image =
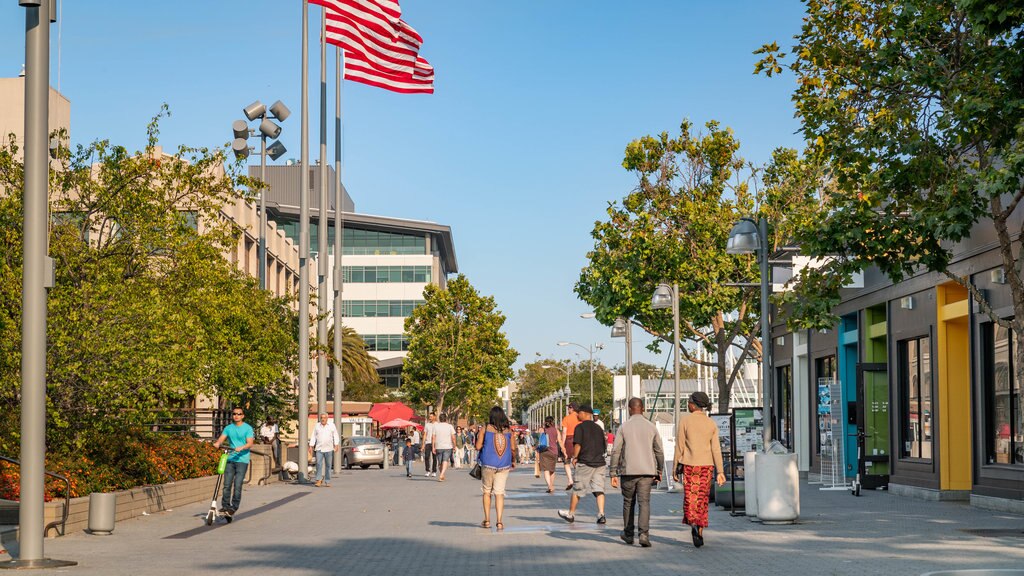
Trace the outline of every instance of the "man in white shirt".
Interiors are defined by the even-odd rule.
[[[436,456],[433,450],[433,436],[437,418],[435,414],[430,414],[427,422],[424,428],[423,439],[423,445],[421,446],[425,467],[425,476],[429,477],[437,475],[437,461]]]
[[[309,455],[313,456],[314,449],[316,453],[316,486],[330,486],[330,477],[334,453],[340,449],[340,438],[337,430],[333,422],[329,421],[327,413],[323,413],[309,440]]]
[[[443,414],[440,417],[440,422],[433,424],[432,432],[433,436],[433,451],[436,456],[436,461],[435,466],[440,466],[440,472],[438,476],[438,481],[444,481],[446,472],[455,446],[455,431],[453,426],[447,422],[447,416]]]

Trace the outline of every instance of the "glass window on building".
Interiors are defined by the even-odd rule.
[[[1024,396],[1021,382],[1017,380],[1015,370],[1021,359],[1016,355],[1015,344],[1012,332],[1006,327],[988,323],[983,331],[983,345],[985,366],[986,462],[990,464],[1024,464]]]
[[[401,387],[401,382],[402,366],[395,366],[397,367],[385,368],[377,371],[380,378],[380,383],[389,388],[396,389]]]
[[[342,314],[346,317],[396,317],[405,318],[411,316],[414,309],[424,304],[424,300],[385,300],[381,301],[365,300],[343,301]]]
[[[345,228],[343,235],[343,253],[354,255],[396,254],[427,254],[425,235],[406,234],[368,230]]]
[[[776,394],[777,404],[774,410],[778,411],[776,438],[788,448],[792,449],[793,432],[792,367],[787,365],[776,368]]]
[[[344,266],[343,271],[343,281],[347,283],[428,283],[431,278],[431,266]]]
[[[402,334],[393,335],[383,334],[371,334],[367,335],[360,335],[366,344],[368,351],[408,351],[408,338]]]
[[[905,458],[932,459],[932,382],[930,356],[930,338],[924,337],[899,342],[898,356],[899,360],[898,373],[901,399],[900,417],[901,421],[901,430],[900,455]]]

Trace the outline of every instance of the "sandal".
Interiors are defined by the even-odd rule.
[[[504,528],[504,526],[502,522],[497,522],[496,524],[496,528],[498,531],[502,531]]]
[[[481,522],[480,527],[485,529],[489,529],[491,526],[489,521],[487,520],[485,520]]]

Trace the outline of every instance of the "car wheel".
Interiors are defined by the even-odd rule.
[[[360,468],[366,470],[364,469],[368,469],[370,465],[368,464],[360,464]]]

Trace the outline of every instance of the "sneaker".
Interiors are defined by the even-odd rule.
[[[651,543],[647,534],[641,534],[639,538],[639,543],[641,547],[647,548],[651,547]]]
[[[606,519],[605,515],[602,514],[598,516],[597,521],[596,519],[597,524],[606,524]]]
[[[323,483],[322,480],[317,480],[315,483],[315,487],[321,487]]]
[[[620,539],[628,545],[632,545],[634,542],[632,535],[627,535],[625,531],[621,531],[619,535]],[[641,538],[641,542],[644,540]]]
[[[558,516],[570,523],[573,523],[575,519],[574,515],[570,514],[568,510],[563,510],[561,509],[557,511]]]
[[[431,475],[431,474],[429,471],[425,473],[425,477],[430,477]]]

